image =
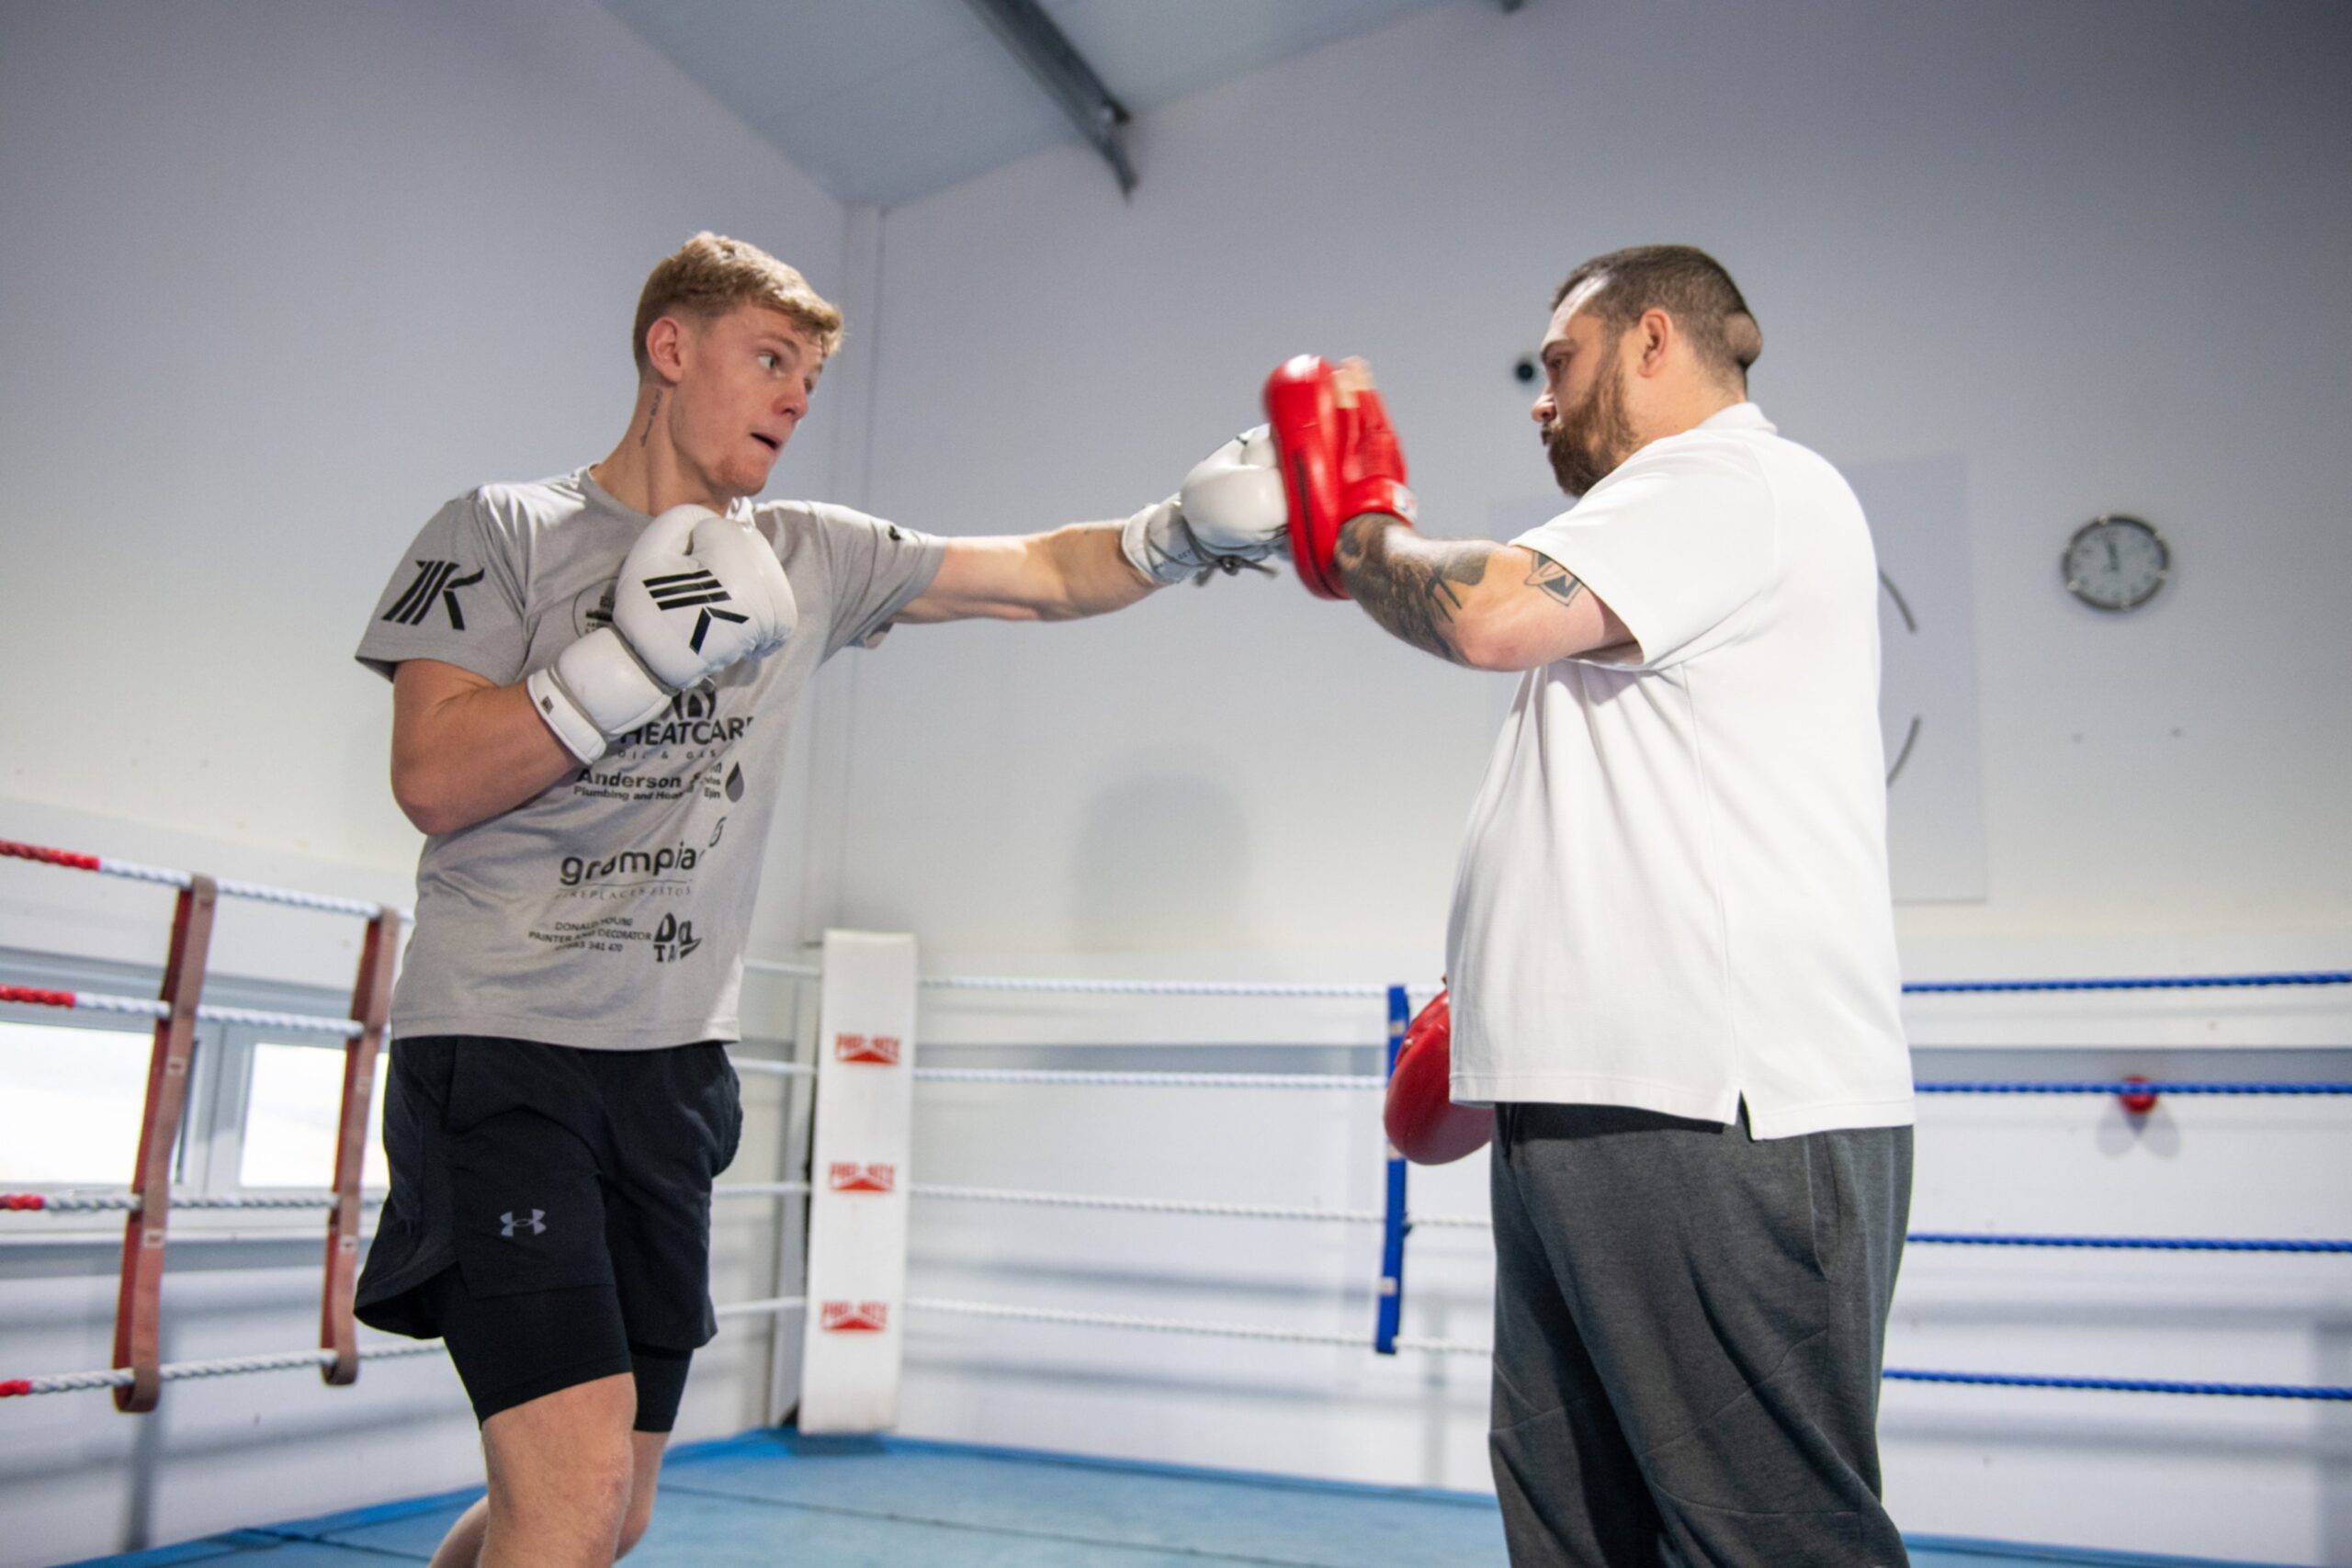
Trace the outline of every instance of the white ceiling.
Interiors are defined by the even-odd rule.
[[[1083,141],[1077,130],[967,0],[603,0],[604,4],[843,202],[888,207],[909,201],[1056,143]],[[1434,0],[1041,0],[1042,6],[1115,97],[1136,118],[1160,105],[1438,2]]]

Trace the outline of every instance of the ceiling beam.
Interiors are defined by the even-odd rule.
[[[1121,130],[1132,118],[1036,0],[967,0],[971,6],[1029,71],[1112,168],[1123,195],[1132,191],[1138,180],[1125,150]]]

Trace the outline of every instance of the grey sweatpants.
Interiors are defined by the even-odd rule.
[[[1901,1539],[1881,1503],[1876,1421],[1884,1328],[1908,1216],[1912,1130],[1876,1128],[1756,1141],[1742,1120],[1731,1127],[1605,1106],[1519,1104],[1500,1107],[1490,1162],[1498,1279],[1490,1456],[1514,1568],[1883,1568],[1908,1563]]]

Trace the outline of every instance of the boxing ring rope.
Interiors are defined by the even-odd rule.
[[[0,1212],[79,1213],[137,1210],[141,1201],[136,1192],[0,1193]],[[333,1207],[339,1201],[334,1192],[234,1194],[174,1193],[174,1207],[200,1210],[298,1210]],[[713,1198],[795,1196],[809,1193],[810,1184],[803,1180],[764,1183],[728,1183],[714,1187]],[[380,1190],[362,1190],[362,1207],[380,1207],[386,1196]]]
[[[177,893],[157,1001],[28,987],[0,987],[0,1000],[151,1017],[154,1023],[140,1135],[125,1221],[115,1327],[114,1367],[127,1375],[110,1383],[118,1409],[131,1413],[153,1411],[161,1392],[161,1292],[172,1202],[171,1167],[186,1110],[198,1023],[214,1021],[265,1029],[333,1033],[343,1040],[344,1070],[321,1288],[321,1373],[330,1385],[349,1384],[359,1375],[357,1330],[351,1305],[357,1270],[362,1201],[360,1188],[376,1059],[384,1041],[394,965],[407,911],[365,902],[162,868],[2,839],[0,857],[170,886]],[[201,997],[216,908],[223,897],[362,919],[366,921],[347,1017],[340,1020],[203,1006]]]
[[[1050,1070],[917,1068],[912,1073],[917,1083],[978,1083],[1040,1086],[1277,1089],[1340,1089],[1377,1090],[1385,1088],[1385,1077],[1323,1074],[1223,1074],[1164,1072],[1106,1072]]]
[[[0,855],[171,886],[182,895],[160,1000],[0,987],[0,1000],[155,1018],[157,1043],[137,1180],[129,1193],[0,1194],[0,1210],[57,1213],[128,1211],[123,1313],[119,1314],[117,1367],[109,1371],[0,1381],[0,1397],[108,1386],[124,1410],[152,1410],[160,1382],[318,1365],[330,1383],[350,1382],[360,1361],[437,1353],[439,1341],[356,1342],[348,1310],[360,1205],[381,1200],[358,1193],[356,1179],[374,1053],[380,1044],[393,942],[405,910],[0,840]],[[332,1193],[175,1196],[157,1177],[166,1165],[149,1156],[158,1130],[158,1084],[170,1102],[167,1157],[186,1089],[187,1036],[197,1021],[336,1034],[346,1042],[345,1115]],[[174,1201],[189,1209],[334,1209],[320,1350],[159,1365],[153,1350],[153,1307],[160,1278],[164,1215]],[[371,923],[348,1020],[204,1006],[198,1002],[212,905],[222,896],[364,918]],[[1487,1355],[1487,1346],[1400,1335],[1402,1235],[1412,1227],[1484,1229],[1476,1216],[1409,1215],[1403,1207],[1403,1161],[1392,1154],[1388,1207],[1381,1213],[915,1185],[913,1197],[1212,1217],[1384,1224],[1387,1231],[1377,1350]],[[1389,998],[1392,1066],[1408,994],[1432,995],[1430,986],[934,976],[917,979],[924,989],[1040,994],[1336,999]],[[1080,1087],[1363,1090],[1384,1088],[1381,1077],[1324,1074],[1117,1073],[921,1068],[917,1082]],[[1081,1312],[915,1297],[904,1305],[919,1313],[1360,1348],[1362,1337],[1329,1331]],[[2000,994],[2352,985],[2352,970],[2241,975],[1907,983],[1906,995]],[[2352,1388],[1971,1372],[1888,1368],[1889,1381],[2322,1400],[2352,1400]],[[2086,1094],[2116,1096],[2136,1113],[2159,1095],[2352,1095],[2352,1084],[2259,1082],[2154,1083],[2128,1078],[2118,1082],[2002,1082],[1918,1084],[1921,1094]],[[1928,1245],[2278,1253],[2352,1253],[2352,1241],[2258,1238],[2044,1236],[1918,1232],[1910,1240]],[[779,1314],[806,1307],[805,1297],[782,1296],[716,1308],[720,1318]],[[805,1196],[808,1181],[722,1185],[714,1198]],[[738,1070],[788,1077],[814,1076],[810,1064],[738,1058]],[[820,979],[817,966],[752,960],[746,968],[795,980]],[[145,1344],[126,1354],[122,1335],[136,1298],[146,1302]],[[154,1264],[133,1292],[133,1238]],[[165,1043],[181,1036],[175,1067]],[[335,1324],[340,1251],[341,1326]]]
[[[925,989],[1071,994],[1293,998],[1374,999],[1382,997],[1388,987],[1375,984],[1258,982],[1015,976],[929,976],[919,977],[917,985]],[[1905,982],[1901,988],[1905,995],[2007,994],[2352,986],[2352,969],[2223,975]],[[794,980],[822,977],[816,965],[746,959],[745,968]],[[1433,995],[1439,987],[1417,983],[1408,987],[1414,995]]]
[[[2318,1081],[2312,1082],[2176,1082],[2133,1078],[2112,1082],[1960,1081],[1916,1084],[1915,1091],[1923,1094],[2013,1095],[2061,1095],[2078,1094],[2137,1098],[2158,1094],[2197,1096],[2352,1096],[2352,1083]]]
[[[331,1348],[171,1363],[158,1369],[159,1381],[171,1382],[333,1365],[336,1352]],[[111,1370],[16,1379],[0,1379],[0,1399],[129,1386],[136,1376],[130,1369]],[[441,1353],[446,1348],[441,1339],[370,1338],[361,1342],[357,1351],[362,1361],[391,1360]],[[726,1304],[714,1308],[714,1315],[721,1319],[779,1314],[805,1307],[805,1297],[785,1296]]]
[[[1347,1211],[1197,1201],[1115,1197],[914,1183],[908,1189],[913,1197],[1045,1207],[1351,1224],[1382,1224],[1386,1216],[1379,1210]],[[2063,1235],[1915,1232],[1905,1238],[1909,1245],[1946,1245],[2040,1248],[2128,1249],[2215,1252],[2352,1254],[2352,1239],[2238,1238]],[[1407,1228],[1487,1229],[1490,1222],[1478,1216],[1408,1214]]]
[[[2135,991],[2140,990],[2234,988],[2289,987],[2324,987],[2352,984],[2352,971],[2313,971],[2250,974],[2069,979],[2061,978],[1998,981],[1936,981],[1906,983],[1901,987],[1905,994],[1930,995]]]
[[[0,840],[0,858],[14,858],[187,890],[196,884],[198,874],[8,840]],[[229,879],[208,879],[219,896],[372,919],[388,908],[356,900]],[[389,909],[405,923],[410,914],[405,909]]]
[[[293,1032],[322,1032],[356,1040],[366,1026],[356,1020],[209,1005],[198,1005],[193,1011],[197,1021]],[[117,996],[0,985],[0,1002],[168,1019],[172,1011],[169,1003]]]
[[[1404,1208],[1405,1162],[1391,1149],[1385,1211],[1337,1211],[1160,1199],[1138,1199],[913,1184],[910,1197],[1176,1215],[1384,1224],[1385,1234],[1374,1350],[1485,1355],[1489,1348],[1465,1342],[1425,1340],[1400,1334],[1403,1238],[1415,1226],[1486,1229],[1489,1223],[1473,1216],[1411,1215]],[[1385,1078],[1350,1075],[1160,1073],[916,1068],[915,1082],[1039,1086],[1360,1090],[1385,1088]],[[2352,1399],[2352,1387],[2091,1377],[1888,1368],[1882,1372],[1888,1381],[2029,1388],[2331,1401]],[[907,1309],[1007,1320],[1317,1344],[1362,1345],[1357,1337],[1329,1332],[910,1297]],[[1919,1245],[2287,1254],[2352,1254],[2352,1240],[2326,1239],[2038,1235],[1922,1232],[1906,1238]],[[2146,1114],[2159,1095],[2352,1095],[2352,1084],[2268,1082],[2160,1083],[2133,1077],[2108,1082],[1918,1084],[1922,1094],[2086,1094],[2116,1097],[2132,1115]],[[1229,989],[1213,983],[1018,980],[1000,982],[956,977],[919,983],[955,988],[1087,993],[1323,997],[1334,987],[1261,985]],[[2087,981],[1922,982],[1904,988],[1920,994],[2162,989],[2161,979],[2141,977]],[[1391,1071],[1407,1019],[1407,987],[1343,988],[1354,997],[1385,994],[1389,1002]],[[2249,986],[2352,983],[2352,971],[2245,976]],[[2184,976],[2184,988],[2211,989],[2228,984],[2231,976]]]

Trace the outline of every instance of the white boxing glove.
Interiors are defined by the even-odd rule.
[[[1267,427],[1260,425],[1227,443],[1190,471],[1177,495],[1135,514],[1123,527],[1122,549],[1136,570],[1156,581],[1169,584],[1195,574],[1204,581],[1212,571],[1233,573],[1278,551],[1286,544],[1287,502]]]
[[[725,517],[700,506],[680,506],[663,513],[648,525],[625,558],[615,590],[613,626],[649,671],[673,691],[686,689],[745,656],[763,656],[784,645],[797,624],[797,603],[775,550],[745,521]]]
[[[610,742],[657,716],[675,694],[745,657],[762,657],[785,645],[797,623],[797,603],[775,550],[748,524],[695,505],[670,509],[649,524],[626,558],[615,588],[614,624],[581,637],[525,681],[535,707],[560,741],[583,763],[596,761]]]

